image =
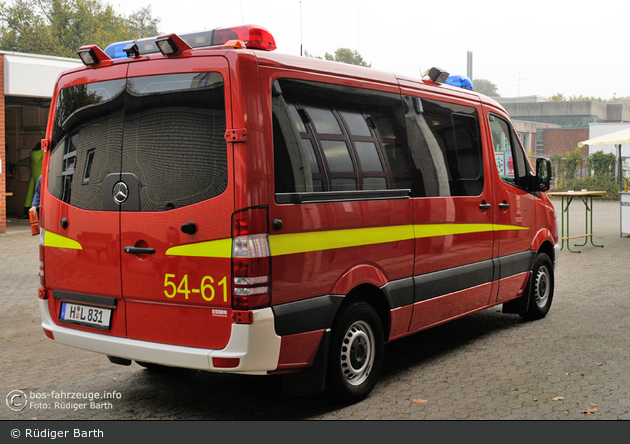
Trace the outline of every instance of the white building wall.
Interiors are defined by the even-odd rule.
[[[589,139],[591,139],[602,136],[622,130],[630,128],[630,123],[591,123],[589,126]],[[596,146],[589,146],[589,155],[595,152],[600,151],[606,154],[610,153],[618,155],[615,145],[598,145]],[[630,145],[622,145],[622,149],[621,156],[625,158],[630,158]]]

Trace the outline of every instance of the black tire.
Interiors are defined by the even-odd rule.
[[[529,299],[528,310],[520,316],[526,319],[535,320],[544,318],[549,311],[552,303],[554,291],[554,278],[553,265],[548,255],[544,253],[539,253],[536,257],[532,270],[531,280],[529,286]]]
[[[367,397],[376,385],[383,359],[384,344],[382,323],[378,315],[372,306],[363,302],[358,302],[343,308],[333,324],[327,375],[326,389],[328,394],[333,400],[344,403],[355,403]]]

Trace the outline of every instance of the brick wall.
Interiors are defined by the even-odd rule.
[[[4,87],[5,83],[4,74],[4,55],[0,53],[0,161],[2,166],[2,170],[0,176],[0,234],[6,233],[6,163],[6,141],[5,130],[6,126],[5,117],[5,104]]]
[[[589,128],[553,128],[551,129],[544,129],[543,132],[544,155],[549,157],[556,155],[566,156],[568,153],[572,153],[577,147],[579,142],[589,139]],[[589,149],[588,146],[583,146],[580,150],[582,156],[587,158]]]

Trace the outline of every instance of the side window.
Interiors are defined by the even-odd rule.
[[[405,96],[406,121],[414,164],[416,168],[416,175],[421,181],[425,196],[479,196],[484,190],[484,180],[483,152],[481,144],[479,120],[476,108],[414,97]]]
[[[514,131],[508,121],[500,117],[491,114],[489,118],[496,162],[499,174],[503,181],[512,185],[525,189],[527,188],[527,179],[529,172],[529,163]]]
[[[393,195],[408,196],[411,188],[411,171],[410,156],[405,148],[406,140],[400,96],[355,88],[287,79],[282,79],[274,82],[273,109],[274,133],[274,169],[276,200],[280,203],[304,201],[295,194],[306,193],[322,193],[311,197],[316,200],[332,199],[327,193],[362,192],[362,198],[381,197],[384,191],[401,190]]]

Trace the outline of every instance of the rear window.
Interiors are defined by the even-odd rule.
[[[89,210],[118,210],[118,206],[113,203],[111,185],[123,177],[136,197],[131,195],[133,204],[126,210],[145,211],[165,211],[199,202],[220,195],[227,188],[227,144],[224,138],[226,127],[225,92],[222,76],[218,73],[208,72],[139,77],[72,86],[61,91],[57,103],[49,168],[49,191],[57,198],[76,207]]]

